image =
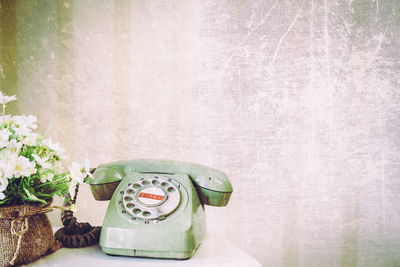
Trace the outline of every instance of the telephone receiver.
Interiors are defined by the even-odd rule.
[[[177,161],[165,160],[150,160],[143,159],[116,162],[100,165],[93,174],[94,178],[90,185],[93,196],[97,200],[110,200],[103,223],[99,243],[105,253],[113,255],[164,258],[186,259],[193,256],[205,235],[205,222],[204,205],[217,206],[226,206],[233,191],[232,186],[227,177],[223,172],[205,166]]]

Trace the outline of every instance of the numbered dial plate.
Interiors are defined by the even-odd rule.
[[[128,185],[125,191],[123,192],[122,203],[128,213],[135,217],[148,220],[159,219],[165,217],[174,211],[178,207],[181,197],[178,188],[172,183],[172,179],[164,177],[155,176],[153,177],[148,177],[142,178],[136,182]]]

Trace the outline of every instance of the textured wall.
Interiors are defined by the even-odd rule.
[[[19,105],[10,107],[13,112],[36,114],[39,118],[40,130],[65,145],[71,160],[80,161],[88,157],[93,165],[128,158],[168,158],[196,162],[225,170],[231,179],[235,191],[227,208],[207,208],[209,233],[217,232],[258,259],[265,266],[400,266],[400,211],[399,206],[400,180],[399,123],[400,101],[400,2],[396,0],[356,0],[342,1],[294,0],[236,1],[157,1],[2,1],[1,5],[1,65],[0,86],[3,91],[18,94]],[[87,188],[81,188],[78,217],[100,225],[107,203],[94,202]],[[51,216],[53,225],[61,225],[55,211]]]

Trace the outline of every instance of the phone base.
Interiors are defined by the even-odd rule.
[[[139,257],[158,258],[162,258],[177,259],[183,260],[191,258],[194,255],[197,250],[197,248],[193,250],[189,251],[161,251],[139,250],[126,249],[116,248],[110,248],[102,247],[103,252],[110,255],[126,256]]]
[[[204,208],[201,204],[196,191],[193,185],[187,175],[167,175],[141,174],[131,173],[129,179],[123,179],[116,189],[117,193],[113,195],[107,210],[103,223],[99,243],[105,253],[115,255],[141,257],[183,259],[187,259],[193,256],[199,246],[205,235],[205,219]],[[142,216],[145,216],[145,207],[138,199],[138,192],[142,192],[149,188],[162,188],[163,184],[167,184],[168,191],[168,195],[167,201],[173,201],[175,196],[171,194],[177,192],[180,200],[176,209],[169,215],[161,219],[149,219],[137,217],[133,211],[138,210]],[[164,202],[158,210],[150,210],[147,215],[158,212],[162,212],[169,203]],[[129,199],[135,198],[136,203],[130,200],[131,208],[124,204]],[[132,186],[135,185],[143,187],[142,191]],[[146,194],[157,196],[162,194],[149,193],[146,191]],[[128,190],[136,192],[127,194]]]

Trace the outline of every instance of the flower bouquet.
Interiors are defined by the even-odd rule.
[[[83,167],[74,162],[68,172],[64,172],[61,162],[65,157],[64,151],[59,144],[32,131],[37,128],[35,116],[29,115],[12,116],[4,114],[7,102],[16,100],[16,96],[7,96],[0,92],[0,105],[2,105],[2,115],[0,119],[0,234],[2,238],[0,242],[0,265],[4,266],[29,262],[43,255],[54,243],[53,233],[49,221],[44,213],[50,211],[49,206],[55,194],[70,200],[75,190],[76,185],[84,182],[93,177],[89,171],[87,160]]]

